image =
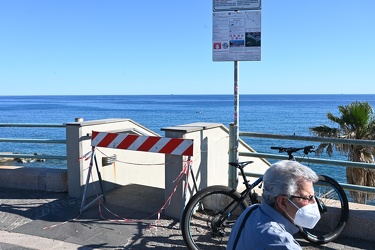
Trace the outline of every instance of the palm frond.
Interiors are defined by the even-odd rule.
[[[322,126],[313,127],[309,128],[311,132],[312,132],[316,135],[322,137],[338,137],[339,130],[336,128],[332,128],[326,125],[320,125]]]

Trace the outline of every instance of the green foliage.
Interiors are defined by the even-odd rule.
[[[332,127],[327,125],[323,125],[315,127],[311,127],[310,131],[314,134],[321,137],[327,137],[349,139],[371,140],[375,138],[375,119],[373,110],[369,103],[356,101],[348,105],[338,107],[341,116],[336,116],[329,112],[327,114],[327,118],[336,126]],[[325,143],[320,145],[317,152],[320,153],[325,149],[329,156],[333,154],[333,148],[342,153],[348,153],[348,159],[356,161],[364,161],[354,156],[365,156],[365,162],[372,162],[372,152],[375,152],[373,148],[367,148],[364,146],[356,146],[337,143]],[[356,153],[352,151],[360,151],[363,153],[361,154]]]
[[[375,140],[375,122],[374,111],[368,102],[361,102],[357,101],[347,105],[338,107],[340,116],[336,116],[329,112],[327,114],[327,118],[336,126],[332,127],[327,125],[323,125],[315,127],[311,127],[310,131],[317,136],[322,137],[327,137],[347,139],[372,140]],[[359,162],[374,163],[375,147],[360,145],[354,145],[339,143],[321,143],[316,151],[319,154],[325,151],[331,157],[335,149],[338,152],[347,154],[349,161]],[[366,186],[375,186],[375,169],[361,169],[348,167],[346,173],[348,183]],[[364,203],[367,196],[363,193],[351,192],[357,202]]]

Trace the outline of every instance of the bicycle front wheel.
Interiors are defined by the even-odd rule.
[[[345,192],[339,184],[333,179],[327,176],[319,176],[319,181],[314,184],[315,195],[321,214],[321,218],[317,224],[313,229],[300,228],[300,231],[305,239],[311,242],[322,244],[330,242],[336,239],[340,234],[346,225],[348,219],[349,211],[348,201]]]
[[[211,186],[200,191],[193,196],[185,207],[181,220],[181,227],[183,238],[187,247],[190,249],[226,249],[231,229],[235,221],[246,207],[248,206],[246,202],[241,200],[240,194],[233,189],[225,186]]]

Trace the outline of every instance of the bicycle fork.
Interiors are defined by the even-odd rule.
[[[327,208],[325,204],[316,196],[315,195],[315,199],[318,207],[321,214],[325,213],[327,210]]]

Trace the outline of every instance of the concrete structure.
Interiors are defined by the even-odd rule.
[[[34,168],[27,168],[16,166],[0,166],[0,186],[4,188],[18,188],[36,190],[43,190],[57,192],[66,192],[68,187],[67,176],[67,170],[65,169]]]
[[[174,198],[166,212],[169,217],[179,218],[181,210],[194,192],[192,176],[189,177],[189,188],[184,196],[185,179],[176,187],[175,179],[181,173],[187,160],[186,156],[173,155],[106,148],[95,148],[95,161],[86,158],[92,154],[91,139],[91,131],[124,133],[148,136],[161,136],[156,133],[129,119],[110,119],[91,121],[83,121],[83,119],[78,119],[74,122],[66,124],[67,156],[67,169],[44,169],[13,167],[5,167],[1,169],[0,182],[3,187],[17,188],[18,187],[37,190],[59,191],[68,191],[70,197],[82,199],[91,163],[93,164],[85,197],[93,196],[101,192],[98,177],[100,172],[103,183],[104,193],[118,187],[124,186],[132,183],[165,189],[165,197],[166,201],[174,191]],[[194,154],[192,158],[192,169],[199,189],[215,184],[228,185],[228,161],[229,129],[223,125],[215,123],[194,123],[161,129],[166,132],[164,137],[194,139]],[[268,166],[267,162],[258,158],[243,158],[239,160],[254,160],[253,169],[262,174]],[[246,152],[255,152],[252,148],[241,141],[239,150]],[[116,161],[108,165],[104,164],[108,157],[116,158]]]
[[[174,218],[179,218],[182,209],[194,191],[192,179],[190,177],[189,190],[184,196],[185,181],[181,182],[177,187],[174,181],[183,169],[187,159],[187,156],[172,155],[105,148],[97,148],[95,151],[97,160],[92,169],[92,176],[87,192],[87,196],[96,195],[100,189],[96,167],[97,165],[103,181],[104,192],[111,190],[118,187],[133,183],[156,187],[165,188],[165,200],[174,192],[174,198],[165,214]],[[192,158],[192,166],[197,184],[199,189],[215,184],[228,185],[228,155],[229,131],[224,125],[213,123],[196,123],[164,128],[166,137],[173,138],[194,139],[194,154]],[[90,161],[78,158],[92,151],[91,142],[91,131],[125,133],[141,135],[160,136],[130,119],[108,119],[95,121],[82,121],[66,124],[67,126],[68,183],[69,196],[79,198],[83,196],[84,188],[86,184]],[[257,158],[252,158],[261,174],[268,167],[267,162]],[[109,156],[115,156],[118,161],[108,166],[102,166],[103,159]],[[249,150],[254,151],[248,146],[241,142],[241,150]]]
[[[158,134],[129,119],[106,119],[107,120],[73,122],[75,123],[66,123],[67,152],[68,158],[67,164],[68,172],[68,186],[69,196],[77,198],[82,197],[88,171],[90,160],[80,159],[83,155],[92,151],[91,142],[91,131],[126,133],[133,134],[159,136]],[[103,180],[105,191],[111,190],[116,187],[138,182],[141,184],[158,187],[164,187],[164,180],[163,175],[158,173],[163,172],[164,166],[159,164],[164,162],[164,155],[142,152],[118,150],[107,148],[99,148],[95,151],[98,167]],[[98,178],[95,163],[94,164],[92,174],[92,180],[90,177],[90,187],[88,190],[88,197],[97,194],[97,187],[92,187],[97,184]],[[109,166],[103,166],[102,162],[104,157],[116,156],[117,161]]]
[[[192,165],[193,175],[196,181],[199,190],[205,187],[215,185],[222,185],[227,186],[229,174],[228,158],[229,136],[229,132],[228,128],[221,124],[213,123],[194,123],[184,125],[162,128],[165,133],[166,137],[192,139],[194,140],[194,155],[192,158]],[[166,214],[174,218],[179,218],[182,209],[190,198],[195,192],[192,178],[189,178],[189,188],[184,196],[185,181],[178,187],[171,203],[166,210]],[[180,162],[187,160],[180,156],[166,155],[165,184],[166,195],[170,193],[176,188],[173,181],[183,169],[184,165]],[[259,173],[263,173],[268,166],[268,162],[258,158],[243,157],[239,160],[251,160],[255,162],[253,165]],[[255,151],[241,140],[240,146],[240,150],[253,152]]]

